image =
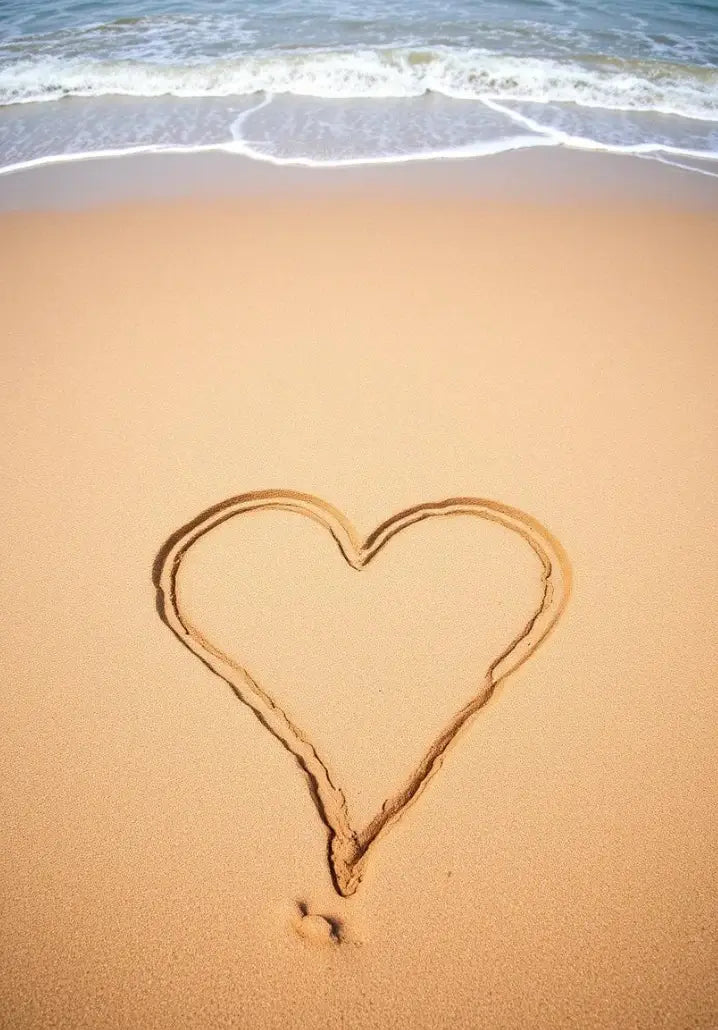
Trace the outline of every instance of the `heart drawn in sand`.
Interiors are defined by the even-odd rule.
[[[225,501],[204,512],[173,534],[160,551],[154,565],[158,612],[177,638],[250,707],[266,729],[292,753],[307,777],[314,802],[328,833],[328,859],[335,887],[342,896],[354,895],[362,877],[368,855],[379,836],[405,812],[440,766],[447,750],[465,725],[487,703],[498,687],[534,653],[556,624],[567,603],[571,587],[571,569],[567,555],[557,539],[535,519],[517,509],[486,499],[458,498],[418,505],[392,516],[362,540],[345,516],[326,502],[310,495],[289,491],[264,491],[244,494]],[[178,589],[178,575],[184,559],[195,544],[220,525],[245,513],[263,510],[293,512],[314,520],[331,534],[344,561],[355,571],[364,570],[393,537],[424,519],[468,515],[495,523],[523,539],[538,560],[541,586],[539,601],[526,623],[478,679],[475,692],[439,732],[401,789],[385,800],[380,810],[362,831],[351,826],[344,791],[336,785],[314,744],[244,666],[207,638],[183,610]]]

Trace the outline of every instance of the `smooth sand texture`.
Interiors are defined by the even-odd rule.
[[[0,817],[8,833],[0,858],[0,1013],[9,1027],[713,1027],[718,1017],[716,883],[716,429],[718,386],[717,216],[615,204],[556,207],[357,196],[294,202],[287,198],[3,217],[0,284],[3,331],[2,463],[6,487],[2,593],[3,675]],[[300,766],[221,679],[179,643],[158,615],[151,568],[167,539],[213,505],[255,490],[303,491],[338,508],[363,540],[384,521],[421,503],[482,497],[527,512],[560,541],[574,569],[573,594],[554,631],[455,740],[426,789],[374,845],[354,895],[343,899],[332,885],[324,827]],[[527,543],[484,519],[432,518],[403,530],[358,574],[322,526],[295,512],[261,510],[221,524],[188,555],[181,588],[194,627],[259,680],[303,728],[346,795],[353,828],[362,828],[406,776],[541,602],[541,565]]]

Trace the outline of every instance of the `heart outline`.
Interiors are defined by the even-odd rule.
[[[234,690],[235,695],[254,712],[259,721],[293,756],[306,776],[315,806],[328,832],[328,860],[333,883],[338,893],[346,898],[357,892],[371,848],[421,794],[461,731],[495,694],[498,687],[534,654],[556,625],[568,602],[572,583],[572,567],[563,546],[543,524],[521,510],[488,499],[461,497],[416,505],[391,516],[362,540],[350,521],[338,509],[316,496],[294,491],[265,490],[241,494],[212,506],[170,536],[158,553],[153,568],[157,613],[185,647]],[[234,516],[255,510],[291,511],[313,519],[330,532],[343,558],[355,571],[361,571],[397,533],[426,518],[464,514],[482,518],[519,534],[535,552],[541,565],[542,598],[524,627],[489,665],[478,690],[439,733],[402,789],[385,800],[380,811],[362,831],[356,831],[350,824],[346,800],[311,741],[242,665],[213,645],[181,610],[176,581],[184,556],[199,539]]]

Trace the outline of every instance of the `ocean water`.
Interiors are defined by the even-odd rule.
[[[478,156],[521,147],[560,146],[634,153],[718,176],[718,0],[329,0],[0,0],[0,173],[46,161],[75,159],[92,154],[136,151],[221,149],[280,164],[335,165]]]

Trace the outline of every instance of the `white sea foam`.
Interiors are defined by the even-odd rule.
[[[85,0],[59,5],[49,0],[0,0],[0,172],[44,163],[134,153],[224,151],[278,164],[324,167],[483,156],[518,147],[557,146],[635,154],[710,175],[718,159],[718,39],[714,17],[703,0],[641,0],[628,5],[622,0],[489,0],[479,5],[473,0],[245,0],[239,10],[235,0],[186,0],[179,13],[173,0]]]
[[[648,111],[694,119],[718,121],[718,68],[604,58],[578,61],[508,56],[473,48],[439,47],[420,49],[396,47],[340,50],[275,51],[249,54],[238,58],[178,64],[43,57],[19,59],[0,68],[0,105],[57,100],[66,96],[93,97],[116,95],[139,97],[216,97],[245,96],[261,92],[331,99],[416,97],[430,91],[459,101],[483,99],[565,103],[617,111]]]
[[[244,140],[234,140],[212,144],[194,145],[152,144],[52,154],[0,166],[0,177],[48,165],[145,155],[190,155],[212,153],[226,153],[281,167],[328,168],[343,168],[380,165],[389,165],[436,160],[456,160],[487,157],[511,151],[543,147],[564,147],[571,149],[606,152],[652,159],[687,171],[718,178],[718,154],[711,155],[704,152],[648,143],[629,146],[611,146],[586,138],[570,137],[562,133],[547,133],[543,135],[517,135],[480,143],[416,151],[390,155],[378,154],[346,159],[323,159],[302,155],[287,157],[260,150],[256,145]],[[715,163],[716,171],[684,163],[691,159],[709,164]]]
[[[284,157],[261,151],[248,142],[237,140],[205,145],[146,145],[48,155],[0,167],[0,176],[12,174],[47,165],[142,155],[161,154],[189,155],[215,152],[241,156],[280,167],[334,168],[400,164],[418,161],[475,158],[538,146],[554,146],[555,140],[533,136],[514,136],[486,143],[432,150],[414,151],[399,155],[373,155],[365,157],[334,160],[324,160],[306,156]]]

